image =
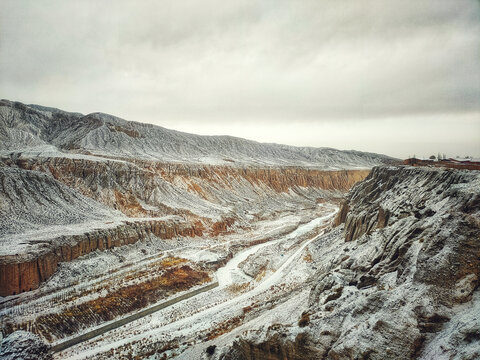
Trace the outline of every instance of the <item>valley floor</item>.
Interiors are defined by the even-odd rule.
[[[335,204],[321,203],[315,208],[277,214],[275,218],[260,220],[252,224],[251,228],[238,230],[234,233],[210,237],[162,240],[151,235],[148,240],[102,252],[97,251],[68,263],[62,264],[56,274],[38,289],[2,302],[1,314],[11,328],[22,328],[36,333],[55,346],[107,324],[113,324],[144,309],[218,282],[218,287],[179,302],[113,330],[54,354],[57,359],[162,357],[190,359],[207,356],[206,349],[209,345],[221,346],[232,342],[240,332],[254,331],[263,326],[272,326],[286,316],[292,324],[299,320],[308,300],[307,279],[315,270],[308,247],[311,242],[318,239],[333,219],[338,209]]]

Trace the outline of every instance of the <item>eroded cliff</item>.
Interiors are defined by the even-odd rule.
[[[110,232],[114,246],[141,239],[144,235],[118,235],[130,231],[123,228],[126,218],[149,219],[160,222],[178,236],[204,233],[213,236],[249,225],[252,221],[273,217],[280,211],[293,211],[298,208],[314,207],[317,202],[339,197],[355,183],[363,179],[374,165],[391,163],[396,160],[383,155],[325,148],[303,148],[273,144],[264,144],[232,137],[194,135],[124,120],[108,114],[96,113],[86,115],[40,106],[0,100],[0,187],[1,204],[0,235],[2,249],[0,262],[6,266],[0,286],[0,294],[6,295],[34,288],[54,270],[58,261],[68,261],[69,255],[59,255],[59,248],[67,244],[72,249],[84,246],[78,236],[92,236],[88,250],[106,248],[102,235],[94,235],[100,230]],[[159,220],[166,216],[179,216],[189,230],[180,230],[178,221]],[[138,225],[145,222],[131,220],[138,226],[143,226],[141,233],[148,232],[149,225]]]
[[[186,237],[203,236],[203,226],[194,224],[176,219],[172,220],[153,219],[146,221],[126,221],[114,227],[97,230],[88,231],[78,235],[65,235],[42,242],[42,250],[34,252],[24,253],[16,255],[5,255],[0,258],[0,296],[12,295],[38,288],[41,282],[47,280],[56,270],[59,262],[70,261],[96,250],[102,251],[106,249],[132,244],[140,240],[146,239],[151,234],[161,239],[170,239],[174,237]]]
[[[290,191],[301,192],[310,189],[334,191],[339,195],[348,190],[357,182],[365,178],[371,170],[352,170],[324,171],[312,169],[291,167],[281,168],[232,167],[224,166],[164,163],[137,160],[133,161],[121,161],[93,158],[82,159],[55,157],[51,158],[19,158],[12,157],[3,159],[4,164],[28,170],[36,170],[50,174],[57,180],[108,206],[121,211],[126,215],[140,217],[194,212],[202,214],[206,211],[216,216],[222,211],[211,204],[228,206],[233,201],[245,201],[246,197],[256,200],[268,193],[286,193]]]
[[[402,167],[379,167],[350,191],[336,220],[337,227],[319,239],[310,250],[317,272],[310,280],[312,286],[308,303],[298,323],[278,325],[276,331],[262,332],[247,336],[234,347],[229,359],[289,359],[298,357],[297,346],[299,333],[305,345],[300,356],[331,359],[411,359],[474,359],[480,356],[480,319],[477,314],[480,307],[479,281],[480,272],[480,173],[473,171]]]
[[[2,248],[0,284],[0,295],[5,296],[35,289],[55,272],[58,262],[69,261],[92,251],[131,244],[152,234],[162,239],[201,236],[205,233],[214,236],[228,231],[233,226],[248,226],[251,215],[268,216],[286,205],[292,207],[315,203],[326,197],[339,197],[355,183],[368,175],[368,170],[325,171],[295,168],[240,168],[221,166],[174,164],[138,160],[133,162],[94,158],[28,157],[11,156],[3,158],[0,169],[2,205]]]

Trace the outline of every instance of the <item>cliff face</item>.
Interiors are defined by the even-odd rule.
[[[235,201],[245,201],[245,197],[260,198],[265,192],[276,193],[284,193],[301,188],[345,192],[354,184],[368,176],[369,170],[324,171],[301,168],[239,168],[223,166],[172,164],[138,160],[133,162],[108,160],[100,161],[55,157],[53,158],[7,158],[3,160],[6,165],[28,170],[36,170],[50,174],[57,180],[79,191],[84,195],[122,212],[128,216],[142,217],[193,212],[204,214],[206,210],[213,211],[211,204],[228,205],[234,200],[231,193],[237,194]]]
[[[51,176],[39,172],[7,167],[0,163],[0,255],[15,254],[19,247],[25,248],[27,239],[19,239],[18,245],[14,239],[19,234],[31,233],[35,231],[41,231],[48,227],[54,232],[54,228],[62,225],[84,223],[98,221],[110,221],[123,215],[119,212],[114,211],[91,199],[85,197],[77,191],[57,181]],[[4,247],[7,237],[10,241],[8,245],[10,250]]]
[[[404,218],[411,216],[418,220],[432,217],[437,211],[437,202],[447,201],[449,208],[459,211],[465,210],[474,211],[480,207],[479,195],[473,189],[471,194],[462,192],[462,185],[472,182],[476,178],[474,173],[448,170],[444,171],[429,170],[425,168],[402,168],[401,172],[396,168],[375,168],[365,180],[352,189],[342,207],[336,220],[336,224],[345,223],[345,241],[353,241],[364,234],[369,234],[376,229],[391,225]]]
[[[313,348],[311,346],[307,337],[303,334],[299,334],[293,341],[285,341],[281,336],[276,335],[267,341],[258,344],[254,344],[241,340],[236,341],[233,345],[233,349],[222,358],[225,360],[309,360],[315,360],[319,359],[317,351]]]
[[[50,240],[41,253],[25,254],[0,257],[0,296],[6,296],[36,289],[42,281],[47,280],[56,270],[59,262],[70,261],[96,250],[103,250],[134,243],[145,238],[150,235],[163,239],[169,239],[179,236],[186,237],[203,236],[203,226],[182,222],[158,220],[136,222],[127,222],[116,227],[86,232],[80,235],[64,236]]]
[[[437,359],[471,359],[480,357],[480,320],[477,315],[480,308],[479,278],[480,273],[480,173],[473,171],[402,167],[381,167],[373,169],[369,176],[351,189],[336,220],[336,226],[309,249],[318,271],[311,279],[312,287],[305,313],[309,313],[309,322],[302,328],[296,328],[297,324],[284,327],[279,332],[283,339],[283,345],[292,348],[298,333],[302,334],[308,346],[302,354],[316,358],[339,359],[363,358],[374,359],[408,359],[412,358]],[[274,359],[283,357],[264,350],[278,343],[274,335],[267,339],[257,336],[246,339],[237,359]]]
[[[480,323],[474,315],[466,321],[462,313],[464,305],[472,311],[479,305],[478,289],[480,273],[480,176],[477,172],[407,167],[397,168],[374,168],[366,180],[356,185],[350,192],[337,220],[345,223],[340,229],[344,241],[344,257],[337,259],[337,266],[318,274],[318,284],[313,288],[310,299],[311,311],[319,313],[326,325],[317,324],[317,330],[335,329],[317,340],[330,344],[324,351],[330,358],[358,357],[383,358],[385,354],[394,359],[423,357],[428,358],[444,358],[474,358],[479,355],[479,337],[474,336],[480,329]],[[348,309],[351,313],[347,322],[342,323],[346,318],[340,314]],[[340,321],[334,319],[335,315],[340,315]],[[353,346],[352,340],[361,345]]]
[[[2,220],[2,249],[0,261],[0,295],[5,296],[35,289],[55,272],[58,263],[71,260],[95,250],[101,250],[133,243],[151,234],[163,239],[181,236],[191,237],[206,234],[213,236],[229,231],[237,222],[248,226],[248,219],[244,217],[245,209],[256,209],[257,213],[274,212],[288,198],[296,204],[314,203],[326,194],[338,196],[367,175],[369,170],[324,171],[294,168],[236,168],[221,166],[170,164],[147,161],[132,162],[90,158],[45,158],[41,157],[29,158],[11,156],[3,159],[0,169],[0,188]],[[272,206],[265,202],[265,196],[272,200]]]
[[[17,331],[2,339],[0,343],[0,357],[4,360],[27,359],[51,360],[52,356],[50,352],[50,346],[45,343],[38,337],[33,334],[23,331]]]
[[[191,236],[205,233],[214,236],[238,227],[248,227],[252,220],[275,216],[276,212],[314,206],[325,197],[339,197],[355,183],[367,176],[369,170],[353,170],[362,167],[369,168],[375,164],[391,163],[393,159],[382,155],[324,148],[301,148],[271,144],[263,144],[231,137],[208,137],[183,133],[154,126],[126,121],[107,114],[97,113],[87,115],[66,112],[58,109],[0,100],[0,262],[4,267],[1,275],[0,294],[6,295],[32,289],[52,274],[59,261],[65,261],[90,251],[129,243],[143,238],[149,227],[145,225],[139,235],[121,235],[137,231],[122,229],[127,218],[152,218],[165,225],[165,232],[175,234],[162,236]],[[180,229],[178,221],[159,219],[168,216],[180,217],[188,230]],[[99,230],[111,232],[108,242],[103,235],[95,235]],[[88,247],[80,237],[90,237]],[[69,250],[59,251],[67,243]]]

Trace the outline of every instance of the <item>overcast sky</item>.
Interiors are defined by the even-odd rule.
[[[134,120],[199,134],[227,134],[262,141],[304,146],[322,146],[378,152],[400,157],[436,154],[480,156],[480,1],[476,0],[343,0],[262,0],[86,1],[44,1],[2,0],[0,16],[0,98],[57,107],[65,110],[86,113],[99,111]]]

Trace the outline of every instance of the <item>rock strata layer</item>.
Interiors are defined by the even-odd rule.
[[[351,189],[335,222],[336,227],[309,248],[317,272],[310,280],[312,285],[309,300],[304,313],[309,314],[308,322],[297,328],[297,323],[280,326],[278,331],[250,335],[240,341],[229,351],[235,355],[230,359],[281,359],[298,357],[298,336],[307,345],[300,349],[302,358],[338,359],[475,359],[480,357],[480,292],[480,173],[476,171],[413,167],[379,167],[373,169],[369,176]]]
[[[252,191],[267,190],[273,193],[284,193],[302,188],[320,189],[342,193],[349,190],[353,185],[367,176],[370,170],[349,170],[327,171],[292,167],[280,168],[259,168],[251,167],[241,168],[224,166],[176,164],[137,160],[132,162],[107,160],[101,161],[55,157],[53,158],[4,158],[3,163],[8,166],[45,172],[57,180],[91,198],[120,211],[129,216],[155,216],[182,212],[172,208],[171,203],[166,200],[171,192],[185,203],[184,213],[188,212],[191,202],[199,201],[201,205],[206,202],[225,204],[224,191],[252,195]]]
[[[59,262],[68,261],[96,250],[102,250],[134,243],[152,234],[164,240],[179,236],[188,237],[207,235],[215,236],[228,231],[238,221],[242,222],[243,208],[250,209],[253,203],[261,205],[265,196],[273,198],[287,196],[292,192],[299,198],[308,195],[314,199],[328,193],[339,196],[355,183],[368,175],[369,170],[324,171],[295,168],[236,168],[224,166],[170,164],[147,161],[126,161],[78,159],[57,157],[49,158],[26,158],[15,156],[3,158],[0,167],[0,195],[4,201],[0,211],[4,214],[1,235],[5,243],[18,239],[22,245],[18,251],[14,247],[0,257],[0,296],[16,294],[34,289],[54,273]],[[48,226],[69,226],[81,223],[87,224],[93,221],[103,223],[100,229],[87,225],[77,234],[48,235]],[[119,221],[115,211],[123,213],[119,218],[132,219]],[[164,220],[165,216],[177,216],[176,220]],[[235,212],[230,211],[233,205],[239,209]],[[28,236],[20,235],[27,229]],[[153,219],[146,222],[143,218]]]
[[[100,251],[134,243],[149,236],[154,235],[162,239],[170,239],[177,236],[190,237],[203,236],[203,226],[196,226],[188,222],[151,220],[149,221],[138,221],[132,222],[128,221],[124,224],[111,228],[96,230],[78,235],[64,236],[50,240],[46,252],[41,253],[4,256],[0,258],[0,296],[12,295],[38,288],[40,283],[48,279],[56,270],[59,262],[70,261],[96,250]]]

